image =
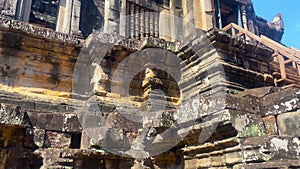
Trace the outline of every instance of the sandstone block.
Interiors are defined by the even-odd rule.
[[[266,129],[266,133],[269,135],[278,135],[277,126],[277,124],[275,116],[268,116],[266,117],[265,117],[262,119],[264,123]]]
[[[56,132],[50,131],[46,131],[45,136],[45,147],[58,148],[68,148],[70,146],[71,140],[71,134]]]
[[[35,145],[41,148],[44,146],[45,140],[45,130],[43,129],[34,129],[34,141]]]
[[[242,152],[229,152],[231,153],[227,153],[223,156],[225,156],[225,160],[226,164],[235,164],[239,163],[243,161]]]
[[[280,135],[284,135],[295,136],[299,137],[300,135],[300,111],[296,111],[298,112],[294,112],[286,113],[278,115],[277,120],[279,131]]]
[[[224,166],[225,164],[225,159],[223,155],[215,155],[211,156],[211,158],[212,166],[217,167]]]

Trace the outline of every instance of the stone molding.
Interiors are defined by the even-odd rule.
[[[65,43],[71,45],[82,46],[83,42],[83,40],[74,35],[57,32],[53,30],[48,28],[44,28],[27,23],[22,21],[10,19],[11,18],[1,16],[0,19],[0,29],[8,29],[12,30],[19,31],[32,35],[37,36],[48,39]]]

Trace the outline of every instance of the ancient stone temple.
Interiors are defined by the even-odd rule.
[[[270,22],[256,15],[251,0],[71,0],[0,0],[0,169],[44,168],[111,169],[143,168],[190,169],[200,168],[269,169],[295,169],[300,167],[300,51],[292,47],[288,47],[280,43],[284,30],[282,18],[280,13]]]

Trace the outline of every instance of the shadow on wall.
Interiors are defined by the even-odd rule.
[[[5,85],[11,86],[15,86],[17,82],[19,77],[22,73],[24,68],[22,68],[21,64],[27,64],[25,63],[18,63],[18,59],[16,55],[18,55],[21,45],[22,37],[9,33],[3,33],[2,35],[4,40],[6,41],[2,41],[1,45],[0,68],[0,84]],[[7,56],[11,56],[12,57],[7,57]],[[15,66],[18,65],[20,66]]]
[[[7,31],[0,31],[1,38],[0,40],[1,44],[0,59],[0,85],[3,85],[11,87],[29,87],[33,89],[36,88],[56,91],[59,92],[71,92],[72,74],[76,60],[76,56],[79,50],[78,48],[60,43],[29,36],[25,32]]]
[[[1,155],[0,162],[0,168],[23,168],[38,169],[43,165],[43,161],[42,157],[38,154],[34,153],[37,147],[34,145],[33,136],[33,135],[28,134],[27,129],[22,127],[16,126],[0,125],[0,151]]]
[[[84,38],[87,38],[93,31],[94,30],[98,30],[103,26],[104,22],[104,18],[102,14],[100,13],[104,13],[104,9],[99,9],[93,0],[86,0],[81,2],[82,4],[82,6],[80,14],[81,14],[80,19],[80,31],[81,31]],[[103,3],[102,7],[103,5],[104,7],[104,2],[100,1],[99,3]]]

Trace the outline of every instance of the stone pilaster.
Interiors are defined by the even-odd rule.
[[[119,32],[121,36],[125,36],[126,34],[126,18],[127,18],[126,14],[127,16],[126,11],[126,0],[121,0],[120,11],[120,21]]]
[[[80,19],[81,5],[81,1],[79,0],[73,0],[73,4],[72,8],[73,8],[72,12],[71,23],[71,33],[74,34],[81,34],[79,29]]]
[[[213,23],[212,6],[211,1],[203,0],[194,0],[193,3],[192,7],[193,13],[193,18],[195,27],[204,30],[208,30],[213,27]]]
[[[175,8],[176,10],[175,4],[175,0],[170,0],[169,6],[170,18],[170,26],[171,34],[170,32],[171,41],[174,41],[176,38],[176,34],[177,30],[176,30],[175,15]]]
[[[78,0],[61,0],[60,2],[60,6],[57,23],[56,30],[57,31],[64,33],[69,33],[78,34],[80,33],[79,28],[80,16],[80,12],[81,2]]]
[[[32,0],[19,0],[17,5],[16,12],[16,19],[21,20],[27,22],[29,21],[30,14],[31,10]]]
[[[69,33],[70,29],[70,7],[69,2],[73,0],[61,0],[60,3],[60,7],[58,15],[56,30],[57,31],[64,33]]]
[[[120,1],[118,0],[105,0],[104,15],[104,32],[107,33],[119,33],[120,14]]]

